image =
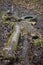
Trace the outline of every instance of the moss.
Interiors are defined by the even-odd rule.
[[[7,21],[2,22],[3,25],[9,24],[9,22]]]
[[[36,2],[40,0],[38,0],[31,0],[31,2]]]
[[[40,44],[43,44],[43,39],[38,39],[34,41],[34,45],[36,45],[36,46]]]
[[[9,46],[11,42],[11,40],[14,34],[15,28],[14,24],[15,26],[14,22],[3,22],[4,25],[9,24],[12,28],[13,26],[13,30],[9,38],[7,44],[6,42],[6,46]]]
[[[3,14],[2,19],[4,20],[8,18],[8,15],[7,14]]]
[[[12,28],[14,26],[14,22],[11,22],[9,23]]]
[[[14,45],[13,50],[16,51],[18,50],[18,42],[14,42]]]
[[[12,28],[14,26],[14,22],[12,22],[6,21],[1,23],[4,25],[9,24]]]
[[[12,19],[13,18],[14,20],[14,16],[11,15],[10,17],[6,12],[4,15],[3,13],[2,19],[7,21],[8,20]]]
[[[9,38],[7,44],[6,42],[6,47],[9,47],[11,43],[12,38],[14,34],[14,31]]]
[[[11,35],[8,40],[8,42],[6,44],[5,48],[9,48],[9,47],[11,44],[12,37],[15,35],[13,34],[17,32],[14,31],[16,30],[14,25],[13,29],[13,33],[11,33]],[[13,49],[12,47],[12,50],[16,51],[17,49],[18,42],[19,36],[17,40],[17,41],[12,42],[14,43]],[[9,24],[12,25],[13,25],[13,23]]]
[[[19,33],[19,36],[16,42],[14,42],[14,46],[13,49],[14,51],[18,51],[18,43],[20,35]]]

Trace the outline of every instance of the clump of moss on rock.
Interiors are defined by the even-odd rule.
[[[38,40],[34,40],[34,45],[36,46],[40,44],[43,44],[43,39],[36,39]]]

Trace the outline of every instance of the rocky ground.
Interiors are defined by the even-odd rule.
[[[3,12],[0,8],[1,13],[2,11],[0,18],[0,65],[43,65],[43,13],[42,12],[38,12],[38,10],[36,11],[35,9],[31,8],[31,9],[26,6],[26,7],[19,5],[18,6],[16,5],[13,6],[13,10],[11,6],[9,7],[9,5],[7,6],[8,5],[4,6],[5,7],[1,9],[3,9]],[[17,43],[17,50],[15,51],[14,52],[13,48],[12,45],[13,47],[14,40],[13,43],[12,44],[11,43],[9,47],[9,42],[8,41],[10,37],[14,31],[13,29],[15,28],[15,29],[17,28],[13,27],[17,25],[19,25],[20,29],[20,35],[17,39],[18,40]],[[7,52],[4,50],[5,51],[5,55],[3,57],[3,54],[1,56],[1,49],[3,53],[3,50],[5,47],[5,45],[7,49],[6,43],[7,45],[8,43],[9,48],[7,50],[11,47],[12,47],[12,48],[11,51],[10,49],[11,53],[10,53],[12,57],[8,58],[10,57],[8,55],[7,57],[5,56]],[[3,17],[3,13],[4,15],[7,10],[8,12],[8,8],[10,11],[10,13],[7,12],[7,13],[8,17],[6,18],[5,16],[3,19],[2,15]],[[16,33],[15,31],[15,34],[12,38],[13,39],[15,40],[16,38],[14,36],[16,36]],[[13,55],[13,53],[15,57],[14,59],[12,55]],[[10,44],[12,41],[13,40],[10,40]],[[12,16],[14,17],[9,17]],[[9,55],[9,53],[7,54]]]

